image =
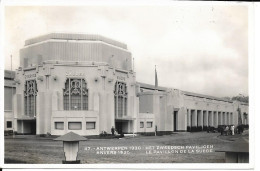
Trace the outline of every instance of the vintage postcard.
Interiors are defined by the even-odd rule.
[[[32,167],[51,168],[86,168],[90,167],[105,168],[161,168],[220,168],[231,169],[238,168],[245,169],[252,168],[252,144],[254,140],[251,136],[253,113],[251,114],[249,98],[250,31],[251,25],[252,3],[216,2],[177,2],[165,1],[161,3],[156,2],[122,3],[116,1],[99,3],[95,2],[88,3],[80,1],[76,4],[69,0],[62,3],[7,3],[2,4],[3,30],[3,95],[2,124],[3,168],[28,168]]]

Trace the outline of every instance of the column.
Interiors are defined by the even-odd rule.
[[[208,122],[209,126],[213,126],[213,112],[211,111],[209,111],[208,116]]]
[[[230,116],[228,111],[227,114],[227,125],[230,125]]]
[[[191,121],[190,114],[191,116],[190,112],[190,109],[187,109],[187,127],[191,127]]]
[[[225,125],[229,124],[227,122],[227,112],[225,112]]]
[[[231,111],[230,116],[230,121],[231,125],[234,125],[233,113]]]
[[[218,112],[215,111],[214,114],[214,125],[216,129],[218,126]]]

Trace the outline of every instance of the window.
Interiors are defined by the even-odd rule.
[[[24,103],[25,115],[27,115],[31,117],[35,117],[36,115],[36,101],[37,91],[37,87],[36,80],[27,80],[25,83],[24,99]]]
[[[82,128],[82,123],[80,122],[69,122],[68,125],[68,129],[71,130],[81,130]]]
[[[7,121],[7,128],[12,128],[12,121]]]
[[[64,105],[64,110],[87,110],[88,108],[88,94],[87,85],[84,79],[80,79],[68,78],[66,81],[63,96],[64,94],[64,101],[63,99]]]
[[[86,128],[87,130],[94,129],[95,129],[95,122],[86,122]]]
[[[115,109],[115,114],[116,118],[126,116],[127,114],[127,88],[125,83],[120,82],[116,82],[115,87],[114,95]]]
[[[153,122],[147,122],[147,128],[152,128],[152,126]]]
[[[64,130],[64,122],[55,122],[55,129],[60,130]]]
[[[144,122],[140,122],[140,128],[144,128]]]

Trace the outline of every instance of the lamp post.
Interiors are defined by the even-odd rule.
[[[62,136],[55,139],[53,140],[58,141],[63,141],[63,146],[64,150],[65,160],[62,161],[63,164],[80,164],[80,160],[77,160],[77,156],[79,148],[79,141],[86,141],[87,139],[73,132],[70,132]]]

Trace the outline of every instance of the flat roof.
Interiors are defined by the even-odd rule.
[[[7,79],[14,79],[15,75],[15,71],[8,70],[4,70],[4,78]]]
[[[233,101],[227,100],[222,98],[206,95],[200,94],[186,91],[179,90],[181,91],[185,94],[183,95],[192,96],[211,99],[215,100],[222,101],[223,101],[231,103],[233,103]],[[155,85],[148,84],[139,82],[136,83],[141,85],[139,86],[142,88],[150,89],[151,90],[155,90]],[[162,91],[166,91],[167,89],[171,89],[170,88],[158,86],[157,90]]]
[[[25,46],[26,46],[41,42],[51,39],[64,40],[74,40],[78,41],[83,40],[98,41],[102,41],[109,44],[122,48],[127,50],[127,45],[123,43],[100,35],[95,34],[91,34],[73,33],[50,33],[48,34],[47,34],[32,38],[25,41]]]
[[[221,98],[212,96],[200,94],[186,91],[181,91],[185,94],[183,95],[192,96],[198,97],[211,99],[215,100],[228,102],[232,103],[234,102],[223,98]]]
[[[152,90],[156,90],[155,85],[148,84],[139,82],[136,83],[139,84],[141,88],[144,88]],[[157,90],[161,91],[165,91],[169,88],[158,86]]]

